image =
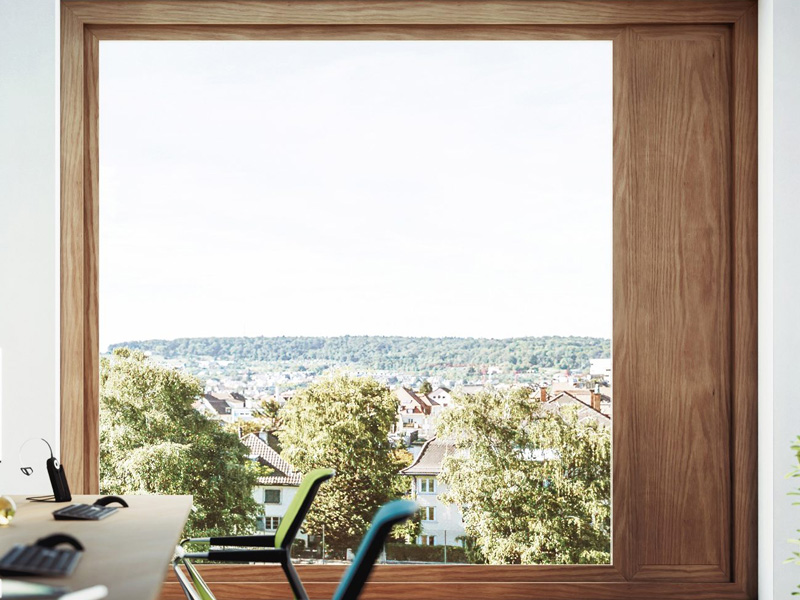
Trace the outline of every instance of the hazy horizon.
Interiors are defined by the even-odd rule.
[[[100,84],[100,343],[205,337],[318,337],[359,336],[500,339],[554,335],[611,338],[612,43],[608,42],[102,42]]]

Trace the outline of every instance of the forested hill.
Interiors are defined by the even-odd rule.
[[[349,365],[378,370],[422,371],[445,368],[497,366],[512,370],[525,370],[533,366],[581,369],[588,367],[590,358],[610,358],[610,340],[602,338],[548,336],[499,339],[481,338],[438,338],[359,336],[341,336],[337,337],[243,337],[221,338],[184,338],[173,340],[156,340],[134,341],[111,345],[110,349],[123,346],[148,352],[168,358],[182,359],[208,357],[221,360],[300,364],[325,362],[331,365]]]

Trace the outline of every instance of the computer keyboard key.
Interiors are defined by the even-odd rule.
[[[71,574],[80,559],[82,552],[72,549],[50,548],[36,545],[26,546],[18,543],[8,551],[0,560],[0,574],[9,575],[26,575],[63,576]]]
[[[53,512],[55,520],[101,520],[118,511],[118,507],[99,506],[95,505],[75,504],[57,510]]]

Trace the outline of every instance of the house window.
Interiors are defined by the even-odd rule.
[[[435,521],[435,507],[431,506],[422,507],[421,513],[423,521]]]
[[[423,545],[435,545],[435,536],[425,535],[421,535],[420,538],[420,544]]]
[[[282,517],[266,517],[265,522],[266,530],[271,531],[277,530],[280,524]]]
[[[435,478],[431,477],[424,477],[419,479],[419,493],[435,493]]]
[[[281,489],[264,489],[264,504],[281,504]]]

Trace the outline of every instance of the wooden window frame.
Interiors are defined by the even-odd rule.
[[[639,499],[629,484],[629,465],[637,450],[632,429],[643,424],[621,416],[620,406],[615,406],[613,497],[614,520],[613,565],[379,566],[365,592],[367,599],[501,596],[507,600],[542,598],[653,599],[744,599],[756,597],[756,373],[756,243],[757,239],[756,150],[756,0],[473,0],[467,3],[450,0],[238,0],[61,0],[61,457],[70,470],[75,493],[98,493],[99,482],[98,203],[98,61],[100,40],[403,39],[599,39],[615,41],[614,180],[615,206],[631,179],[626,166],[631,157],[625,118],[634,99],[615,75],[628,72],[633,37],[639,28],[677,26],[702,33],[705,28],[724,28],[729,60],[730,243],[728,268],[730,319],[729,384],[725,389],[728,430],[724,432],[729,462],[727,506],[719,507],[731,529],[720,543],[723,556],[720,565],[669,563],[642,566],[636,557],[638,536],[632,508]],[[280,573],[267,567],[206,566],[203,573],[221,596],[287,598],[288,590]],[[309,564],[298,569],[312,597],[331,597],[343,567]],[[621,330],[616,300],[624,294],[615,279],[614,353],[619,361],[627,332]],[[166,585],[164,598],[181,598],[176,585]],[[616,249],[619,235],[615,209],[615,270],[620,259]]]

